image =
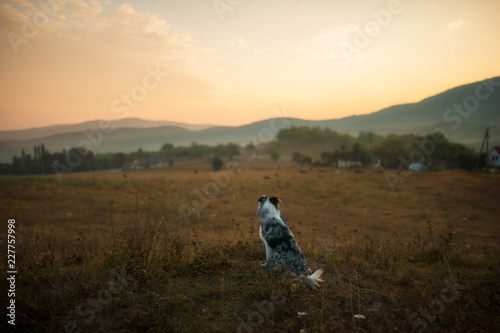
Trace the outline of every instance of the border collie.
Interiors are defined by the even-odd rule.
[[[261,238],[264,242],[266,250],[266,262],[265,266],[271,267],[270,261],[272,256],[280,264],[294,273],[309,286],[313,288],[319,286],[319,282],[323,282],[320,277],[323,272],[321,269],[317,270],[312,274],[307,264],[303,253],[297,245],[293,235],[282,218],[279,209],[279,198],[275,197],[270,197],[262,196],[256,201],[259,201],[258,215],[260,220],[260,228],[259,233]]]

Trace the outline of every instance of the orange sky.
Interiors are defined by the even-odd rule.
[[[134,117],[153,120],[167,120],[200,124],[238,125],[273,117],[275,107],[286,108],[288,116],[307,119],[328,119],[373,112],[391,105],[416,101],[458,85],[500,75],[500,46],[497,41],[500,34],[500,1],[492,0],[393,0],[387,1],[293,0],[125,1],[117,0],[45,0],[39,1],[14,0],[0,2],[0,92],[0,131],[81,122],[89,120]]]

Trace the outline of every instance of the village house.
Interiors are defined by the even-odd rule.
[[[497,146],[492,148],[487,157],[487,165],[491,167],[500,167],[500,146]]]

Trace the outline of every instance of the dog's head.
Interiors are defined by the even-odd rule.
[[[268,198],[267,196],[263,195],[257,200],[260,204],[259,203],[259,208],[263,206],[266,201],[268,201],[274,205],[276,209],[279,209],[279,203],[282,201],[277,197],[273,196]]]

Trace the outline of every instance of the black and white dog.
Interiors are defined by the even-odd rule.
[[[323,272],[320,268],[311,275],[311,271],[307,265],[304,255],[297,245],[293,235],[282,218],[279,209],[279,204],[280,200],[276,197],[269,197],[263,196],[258,199],[259,203],[258,213],[260,220],[260,228],[259,232],[261,238],[264,242],[266,250],[266,265],[271,265],[270,261],[272,256],[281,265],[289,269],[305,282],[311,287],[319,286],[319,282],[323,281],[319,278]]]

